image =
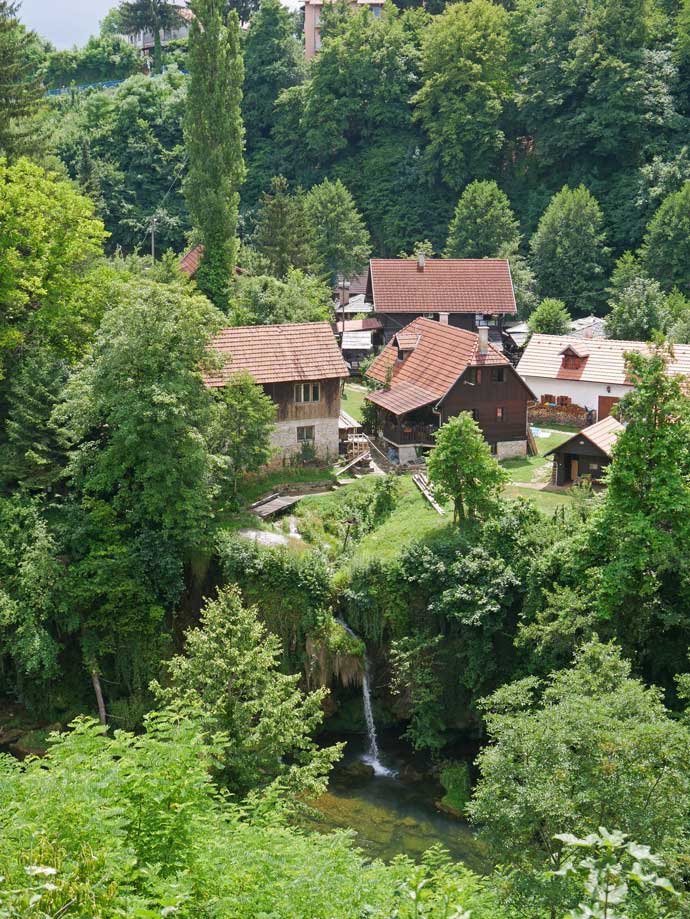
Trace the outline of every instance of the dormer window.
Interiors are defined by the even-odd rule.
[[[561,351],[562,361],[561,367],[565,370],[578,370],[582,368],[588,357],[588,352],[576,348],[572,346],[568,346]]]

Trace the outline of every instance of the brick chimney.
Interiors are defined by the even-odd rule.
[[[488,349],[489,329],[487,325],[478,326],[477,334],[478,332],[478,354],[484,355],[488,353]]]
[[[417,271],[423,272],[425,268],[425,261],[426,257],[424,252],[420,251],[417,256]]]

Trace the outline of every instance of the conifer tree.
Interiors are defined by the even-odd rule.
[[[30,129],[26,125],[37,111],[41,101],[43,90],[41,83],[31,63],[30,47],[34,40],[34,34],[26,31],[17,18],[19,5],[11,0],[0,0],[0,154],[11,160],[25,150]]]
[[[244,178],[243,145],[243,127],[240,109],[242,96],[243,64],[240,49],[239,21],[236,12],[229,12],[226,24],[222,18],[220,0],[194,0],[191,8],[195,15],[190,32],[188,59],[190,76],[188,90],[185,135],[189,166],[185,189],[188,207],[205,252],[197,276],[197,285],[218,307],[227,308],[228,289],[237,254],[236,236],[240,186]]]
[[[16,484],[25,490],[31,491],[49,488],[54,484],[66,462],[65,451],[60,447],[58,431],[51,422],[51,416],[67,374],[66,364],[45,349],[29,351],[19,369],[14,375],[8,396],[8,409],[5,430],[6,441],[0,465],[0,485]]]
[[[154,71],[159,74],[162,69],[162,48],[160,32],[166,29],[172,29],[180,25],[181,21],[179,9],[167,0],[126,0],[120,4],[119,12],[120,16],[119,23],[125,34],[135,34],[143,31],[152,33],[154,41]]]
[[[306,219],[303,193],[299,190],[294,196],[289,193],[287,180],[282,175],[272,178],[270,191],[263,194],[256,236],[256,248],[268,261],[271,274],[281,279],[286,276],[290,268],[307,269],[313,266],[315,260],[313,231]]]

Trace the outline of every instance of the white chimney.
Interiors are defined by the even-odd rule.
[[[442,324],[448,325],[449,323],[449,313],[445,312],[446,313],[443,312],[439,313],[439,322]]]
[[[417,270],[423,272],[425,267],[425,254],[423,251],[419,251],[417,258]]]
[[[478,352],[483,355],[488,353],[489,327],[484,325],[478,327]]]

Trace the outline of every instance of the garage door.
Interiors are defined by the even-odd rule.
[[[619,397],[600,396],[598,399],[598,420],[602,420],[610,415],[613,406],[620,401]]]

